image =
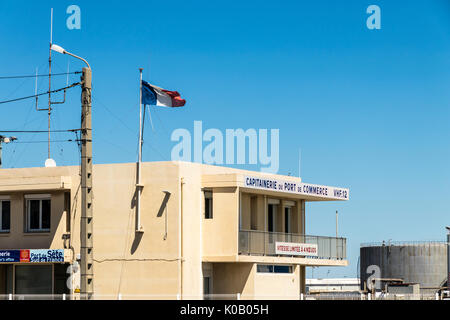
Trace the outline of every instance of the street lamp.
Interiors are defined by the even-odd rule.
[[[81,82],[82,90],[81,99],[82,103],[81,122],[81,211],[80,234],[81,273],[81,290],[82,298],[87,299],[92,299],[94,294],[94,275],[93,232],[93,188],[92,183],[93,179],[92,150],[92,129],[91,94],[92,88],[91,81],[92,80],[90,64],[84,59],[67,51],[58,45],[52,44],[50,49],[63,54],[67,54],[85,62],[88,68],[83,68]]]
[[[12,137],[8,137],[1,135],[0,136],[0,169],[2,166],[2,144],[5,143],[7,144],[12,142],[16,140],[17,140],[17,138],[13,136]]]
[[[55,51],[62,54],[67,54],[81,60],[86,63],[89,69],[91,69],[89,63],[84,59],[83,58],[73,54],[67,51],[63,48],[60,46],[53,44],[51,46],[51,50]]]

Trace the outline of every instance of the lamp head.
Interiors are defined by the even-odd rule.
[[[60,46],[53,44],[51,46],[51,50],[58,52],[62,54],[65,54],[66,53],[65,49]]]

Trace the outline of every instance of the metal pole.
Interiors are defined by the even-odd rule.
[[[49,83],[48,104],[48,159],[52,158],[51,157],[50,146],[50,141],[51,115],[51,110],[52,112],[51,105],[51,75],[52,67],[51,69],[52,63],[52,51],[51,49],[52,45],[52,41],[53,21],[53,8],[51,8],[50,38],[49,53],[49,80],[48,78]]]
[[[91,81],[92,77],[90,68],[82,68],[82,92],[81,139],[81,192],[82,190],[81,234],[81,292],[85,299],[92,299],[94,292],[93,248],[93,199],[92,176],[92,147],[91,104],[91,92],[92,88]]]
[[[338,238],[338,212],[336,209],[336,238]]]
[[[0,136],[0,169],[2,166],[2,148],[3,136]]]
[[[338,258],[338,210],[336,210],[336,240],[335,238],[336,246],[336,258]]]
[[[140,219],[141,195],[142,190],[141,177],[141,173],[142,151],[142,74],[143,68],[139,68],[140,74],[140,82],[139,105],[139,140],[137,170],[137,179],[136,186],[137,190],[136,199],[136,232],[142,232],[142,229]]]

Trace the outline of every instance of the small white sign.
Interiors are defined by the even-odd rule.
[[[314,244],[293,243],[283,242],[276,242],[275,244],[276,250],[276,254],[283,255],[288,255],[309,256],[318,256],[318,245]]]

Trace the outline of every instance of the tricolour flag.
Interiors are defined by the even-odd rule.
[[[180,97],[180,94],[176,91],[169,91],[156,86],[152,85],[145,81],[142,81],[142,104],[147,105],[153,105],[171,107],[181,107],[185,105],[186,101]]]

